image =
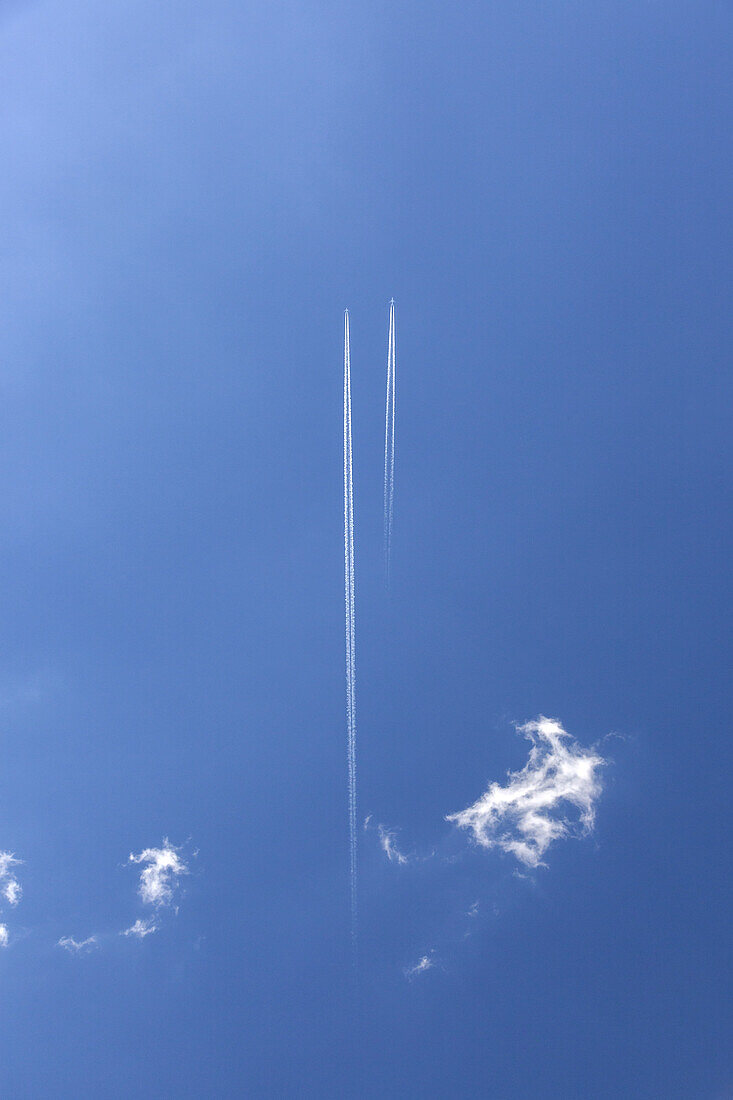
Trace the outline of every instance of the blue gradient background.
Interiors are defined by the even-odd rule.
[[[728,847],[731,746],[731,139],[733,11],[723,2],[618,3],[563,0],[445,3],[35,2],[0,7],[0,358],[0,719],[0,846],[22,856],[23,903],[5,916],[13,941],[0,957],[0,1091],[4,1097],[273,1097],[712,1098],[732,1096]],[[513,878],[511,860],[473,850],[442,821],[527,757],[511,725],[542,712],[559,718],[584,745],[601,739],[609,764],[594,837],[558,845],[534,881]],[[372,831],[361,836],[359,989],[349,975],[341,502],[341,330],[343,306],[351,307],[356,481],[359,813],[399,828],[405,848],[444,856],[400,870],[386,863]],[[127,855],[166,836],[198,849],[177,916],[140,944],[111,935],[98,952],[75,958],[53,946],[58,937],[116,930],[141,915]],[[393,599],[386,600],[381,572],[381,477],[387,301],[397,298],[397,473]],[[440,965],[409,983],[402,970],[432,949]]]

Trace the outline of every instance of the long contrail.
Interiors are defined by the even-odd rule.
[[[353,467],[351,412],[351,382],[349,316],[346,309],[344,321],[344,533],[346,657],[348,791],[350,859],[351,927],[352,939],[356,941],[357,921],[357,838],[356,815],[356,703],[355,680],[355,628]]]
[[[386,581],[389,588],[391,577],[392,536],[393,530],[394,504],[395,425],[395,372],[396,362],[395,339],[395,321],[394,298],[390,303],[387,367],[384,466],[384,546]]]

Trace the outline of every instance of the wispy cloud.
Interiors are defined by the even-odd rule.
[[[98,946],[97,937],[93,935],[83,940],[79,941],[70,936],[64,936],[57,941],[57,946],[63,948],[71,953],[76,954],[83,953],[92,950]]]
[[[0,895],[12,906],[17,905],[22,895],[22,889],[17,879],[11,869],[21,863],[11,852],[0,852]]]
[[[22,895],[22,888],[16,878],[9,878],[2,886],[2,893],[8,903],[12,906],[16,906],[19,902]]]
[[[16,858],[13,853],[4,851],[0,853],[0,879],[5,878],[8,874],[11,867],[19,864],[21,861]]]
[[[433,956],[433,951],[428,955],[423,955],[414,966],[404,968],[404,973],[406,978],[411,981],[419,975],[433,968],[435,964]]]
[[[118,932],[105,932],[100,935],[93,935],[83,940],[77,940],[71,936],[64,936],[56,944],[73,954],[80,954],[108,944],[111,936],[119,935],[141,940],[160,929],[159,915],[162,910],[172,905],[180,876],[188,873],[188,868],[177,847],[171,844],[168,839],[164,839],[160,848],[151,847],[130,856],[127,863],[141,865],[138,887],[138,895],[143,903],[154,907],[154,915],[144,918],[138,918],[129,926]]]
[[[370,814],[365,818],[363,826],[365,832],[371,829],[375,829],[378,835],[380,846],[390,862],[400,865],[404,865],[410,862],[413,857],[405,855],[397,846],[397,831],[382,824],[371,825],[372,815]]]
[[[121,932],[120,934],[126,936],[133,936],[142,939],[148,935],[157,931],[159,927],[154,918],[142,919],[138,918],[133,925]]]
[[[397,848],[395,831],[389,829],[380,823],[377,828],[380,844],[389,861],[402,865],[407,864],[408,858]]]
[[[596,802],[602,789],[597,771],[606,763],[593,749],[584,749],[576,743],[557,721],[540,716],[538,720],[517,727],[518,732],[528,738],[532,744],[527,764],[521,771],[508,774],[506,786],[493,782],[484,795],[466,809],[448,816],[447,820],[472,831],[474,840],[484,848],[500,847],[528,867],[546,866],[541,860],[549,847],[556,839],[589,832],[594,824]],[[573,808],[578,812],[573,818],[568,814]]]
[[[12,869],[22,863],[11,852],[3,851],[0,854],[0,898],[10,906],[15,907],[20,901],[22,894],[22,889]],[[7,925],[3,923],[0,926],[0,948],[9,946],[9,931]]]
[[[188,867],[179,855],[179,850],[165,838],[161,848],[147,848],[137,855],[130,854],[128,862],[144,865],[140,877],[138,892],[141,899],[144,903],[153,905],[157,908],[171,905],[179,876],[188,874]]]

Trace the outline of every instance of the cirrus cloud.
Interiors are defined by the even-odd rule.
[[[179,876],[188,873],[188,867],[179,855],[179,850],[165,838],[161,848],[147,848],[137,855],[130,854],[128,862],[144,865],[140,878],[138,893],[144,903],[153,905],[157,908],[171,905]]]
[[[0,897],[11,907],[16,907],[22,897],[22,889],[12,869],[22,862],[15,857],[13,853],[3,850],[0,854]],[[8,947],[10,936],[7,925],[3,923],[0,926],[0,948]]]
[[[77,954],[92,950],[98,946],[98,941],[96,936],[92,935],[83,940],[79,941],[70,936],[61,937],[57,942],[57,946],[61,947],[73,954]]]
[[[20,884],[11,869],[21,863],[11,852],[3,851],[0,855],[0,893],[11,906],[16,906],[20,900],[23,891]]]
[[[127,937],[132,936],[142,939],[148,935],[158,931],[158,925],[154,918],[142,919],[138,918],[133,925],[119,933]]]
[[[446,820],[470,831],[476,843],[485,848],[497,847],[515,857],[520,863],[532,868],[544,866],[543,857],[549,846],[558,839],[590,832],[595,821],[595,805],[601,791],[598,772],[605,762],[593,749],[584,749],[575,742],[558,721],[542,716],[517,728],[532,744],[527,764],[519,772],[509,772],[505,786],[493,781],[484,795],[466,809],[447,816]]]
[[[390,862],[394,862],[400,865],[404,865],[408,863],[408,857],[403,854],[398,848],[396,842],[396,832],[388,828],[381,824],[377,824],[377,830],[381,847]]]
[[[423,955],[414,966],[406,967],[403,971],[407,979],[411,981],[421,974],[431,969],[435,966],[434,957],[434,953],[432,950],[429,955]]]

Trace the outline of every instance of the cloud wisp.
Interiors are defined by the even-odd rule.
[[[0,893],[7,903],[14,907],[18,904],[22,895],[22,889],[14,873],[11,869],[23,862],[16,858],[12,852],[0,852]]]
[[[120,935],[127,937],[135,937],[139,939],[143,939],[148,935],[158,931],[159,926],[154,918],[142,919],[138,918],[133,925],[121,932]]]
[[[19,865],[22,861],[17,859],[12,852],[2,851],[0,855],[0,898],[11,907],[16,907],[22,897],[22,888],[14,872],[13,868]],[[0,948],[8,946],[10,939],[9,929],[5,923],[0,923]]]
[[[70,936],[61,937],[57,942],[57,946],[62,948],[73,954],[80,954],[92,950],[98,946],[98,940],[96,936],[92,935],[83,940],[79,941]]]
[[[410,982],[421,974],[431,969],[435,966],[434,957],[432,950],[429,955],[424,955],[419,959],[417,963],[410,967],[405,967],[404,972],[405,976]]]
[[[435,847],[428,853],[423,855],[412,849],[406,851],[400,847],[399,842],[400,830],[385,825],[381,823],[372,823],[372,814],[365,818],[363,826],[364,832],[376,831],[380,848],[389,862],[397,866],[405,866],[423,863],[434,858],[437,854]]]
[[[532,868],[546,865],[542,859],[554,840],[590,833],[594,824],[596,803],[601,791],[598,773],[605,762],[593,749],[584,749],[575,742],[558,721],[541,716],[537,720],[518,726],[517,730],[532,743],[527,764],[519,772],[509,772],[505,786],[494,781],[476,802],[464,810],[447,816],[446,820],[471,831],[474,841],[486,849],[497,847],[513,856],[523,865]]]
[[[395,831],[389,829],[382,824],[378,824],[377,829],[380,845],[390,862],[396,863],[400,865],[404,865],[408,863],[408,857],[399,850],[396,843],[396,835]]]
[[[6,901],[13,907],[17,905],[22,895],[22,888],[16,879],[12,878],[3,885],[2,890],[3,895]]]
[[[178,878],[188,873],[188,867],[179,854],[179,850],[165,838],[161,848],[148,848],[136,855],[130,854],[128,862],[143,865],[138,888],[138,893],[143,903],[152,905],[159,908],[171,905],[176,891]]]

